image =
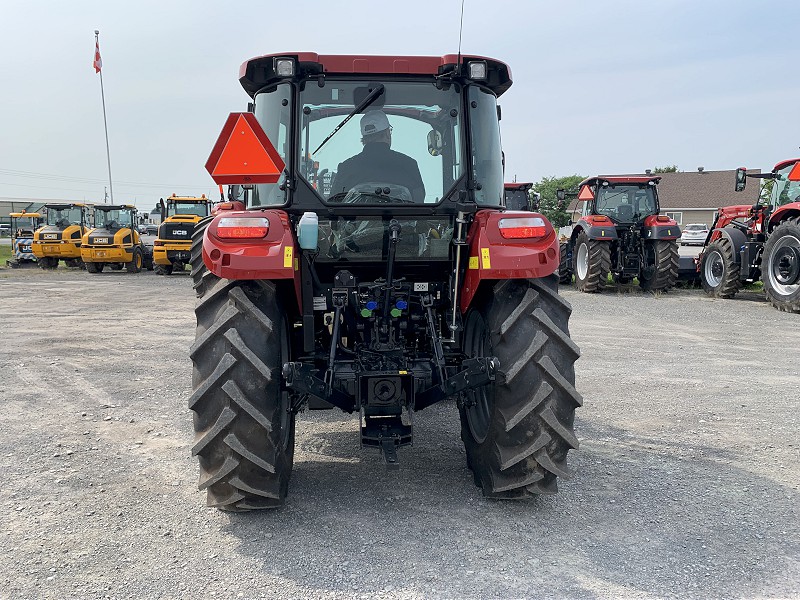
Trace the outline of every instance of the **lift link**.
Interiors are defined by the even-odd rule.
[[[463,369],[445,380],[441,385],[434,386],[416,396],[414,409],[420,410],[448,397],[456,396],[465,391],[478,388],[495,381],[500,361],[495,357],[477,357],[464,360],[462,364]]]
[[[315,375],[316,370],[313,366],[299,362],[286,362],[282,368],[282,372],[286,387],[302,395],[313,396],[334,405],[348,413],[354,413],[354,404],[352,398],[336,389],[332,389],[326,394],[327,383]]]
[[[346,304],[348,297],[348,292],[340,290],[333,290],[332,295],[332,301],[335,312],[333,320],[331,340],[331,345],[328,362],[328,367],[325,374],[325,397],[330,396],[332,392],[332,387],[334,375],[334,367],[336,352],[339,343],[340,335],[339,337],[342,311]]]

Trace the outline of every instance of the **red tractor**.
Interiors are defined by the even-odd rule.
[[[579,446],[573,430],[574,411],[583,401],[574,386],[574,362],[580,354],[567,329],[571,308],[557,293],[558,240],[551,224],[539,213],[505,210],[497,98],[512,85],[509,67],[497,60],[474,56],[413,57],[345,56],[292,53],[257,57],[242,64],[239,80],[252,99],[249,113],[233,113],[207,166],[217,182],[250,186],[247,202],[220,203],[216,214],[200,222],[194,234],[192,272],[198,294],[196,340],[191,349],[194,391],[191,397],[201,488],[207,490],[208,505],[233,511],[277,507],[285,502],[292,465],[296,414],[303,409],[338,409],[359,415],[360,445],[380,450],[388,467],[398,465],[398,448],[413,444],[415,412],[448,400],[459,415],[467,463],[485,497],[520,498],[557,492],[556,478],[568,476],[567,452]],[[266,147],[271,177],[260,178],[258,144]]]
[[[762,280],[765,294],[772,305],[782,311],[800,313],[800,158],[779,162],[770,173],[749,173],[743,168],[737,169],[735,191],[745,190],[746,178],[774,179],[769,201],[751,206],[743,205],[723,207],[718,210],[699,260],[699,272],[703,288],[711,297],[732,298],[744,284]]]
[[[574,226],[569,240],[561,244],[561,261],[559,276],[562,283],[569,283],[574,273],[576,288],[584,292],[602,291],[607,284],[609,272],[617,283],[629,283],[634,277],[638,278],[640,287],[648,291],[666,291],[674,285],[678,275],[678,239],[681,234],[678,224],[668,216],[660,215],[657,188],[660,177],[640,176],[599,176],[589,178],[581,182],[577,198],[582,204],[581,217]]]

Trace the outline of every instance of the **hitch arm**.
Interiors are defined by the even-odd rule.
[[[449,397],[458,395],[463,392],[471,389],[475,389],[495,381],[500,361],[494,357],[478,357],[464,360],[462,364],[463,369],[445,380],[440,384],[422,392],[416,396],[414,410],[420,410]]]
[[[327,382],[317,376],[317,371],[312,366],[298,362],[288,362],[283,365],[282,372],[286,386],[290,389],[300,394],[313,396],[330,403],[351,414],[355,409],[352,399],[347,395],[331,387],[329,391]]]

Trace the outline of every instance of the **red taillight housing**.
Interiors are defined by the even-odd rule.
[[[264,217],[223,217],[217,222],[216,235],[222,239],[256,239],[265,237],[269,230],[269,220]]]
[[[165,243],[161,240],[155,240],[154,242],[154,246],[163,246],[164,244]]]
[[[604,215],[593,215],[589,217],[589,219],[592,223],[610,223],[612,222],[610,218]]]
[[[667,222],[671,221],[670,217],[669,217],[665,215],[660,215],[658,216],[657,217],[657,221],[660,222]]]
[[[545,221],[540,217],[516,217],[512,218],[501,218],[498,223],[499,230],[503,238],[510,239],[527,239],[544,237],[547,233],[547,227]]]

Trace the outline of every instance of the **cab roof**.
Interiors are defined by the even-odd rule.
[[[209,198],[206,198],[204,194],[199,197],[183,196],[178,196],[173,194],[165,200],[172,201],[176,201],[191,202],[200,203],[209,202]]]
[[[773,173],[778,171],[794,164],[800,161],[800,158],[796,158],[794,159],[790,159],[782,161],[776,164],[773,169]]]
[[[50,209],[50,208],[57,209],[67,207],[89,207],[94,206],[91,204],[75,202],[73,203],[66,202],[64,203],[49,203],[44,205],[44,207]]]
[[[93,207],[97,210],[107,211],[116,210],[128,210],[132,209],[134,210],[138,210],[136,206],[132,205],[96,205]]]
[[[534,184],[528,182],[524,183],[514,182],[509,183],[504,183],[504,190],[518,190],[525,191],[531,189]]]
[[[611,185],[616,185],[631,184],[635,185],[640,184],[647,184],[653,181],[656,185],[662,178],[658,176],[593,176],[584,180],[579,184],[580,186],[602,184],[602,182],[607,182]]]
[[[451,54],[440,56],[387,56],[365,55],[322,55],[311,52],[289,52],[259,56],[246,61],[240,67],[239,78],[242,86],[251,97],[266,85],[286,79],[275,72],[275,58],[290,58],[295,60],[297,67],[294,79],[320,75],[347,75],[436,76],[452,71],[459,63],[459,55]],[[473,55],[460,55],[461,65],[476,61],[485,61],[487,65],[487,78],[484,82],[498,97],[512,85],[510,68],[504,63],[495,59]]]

